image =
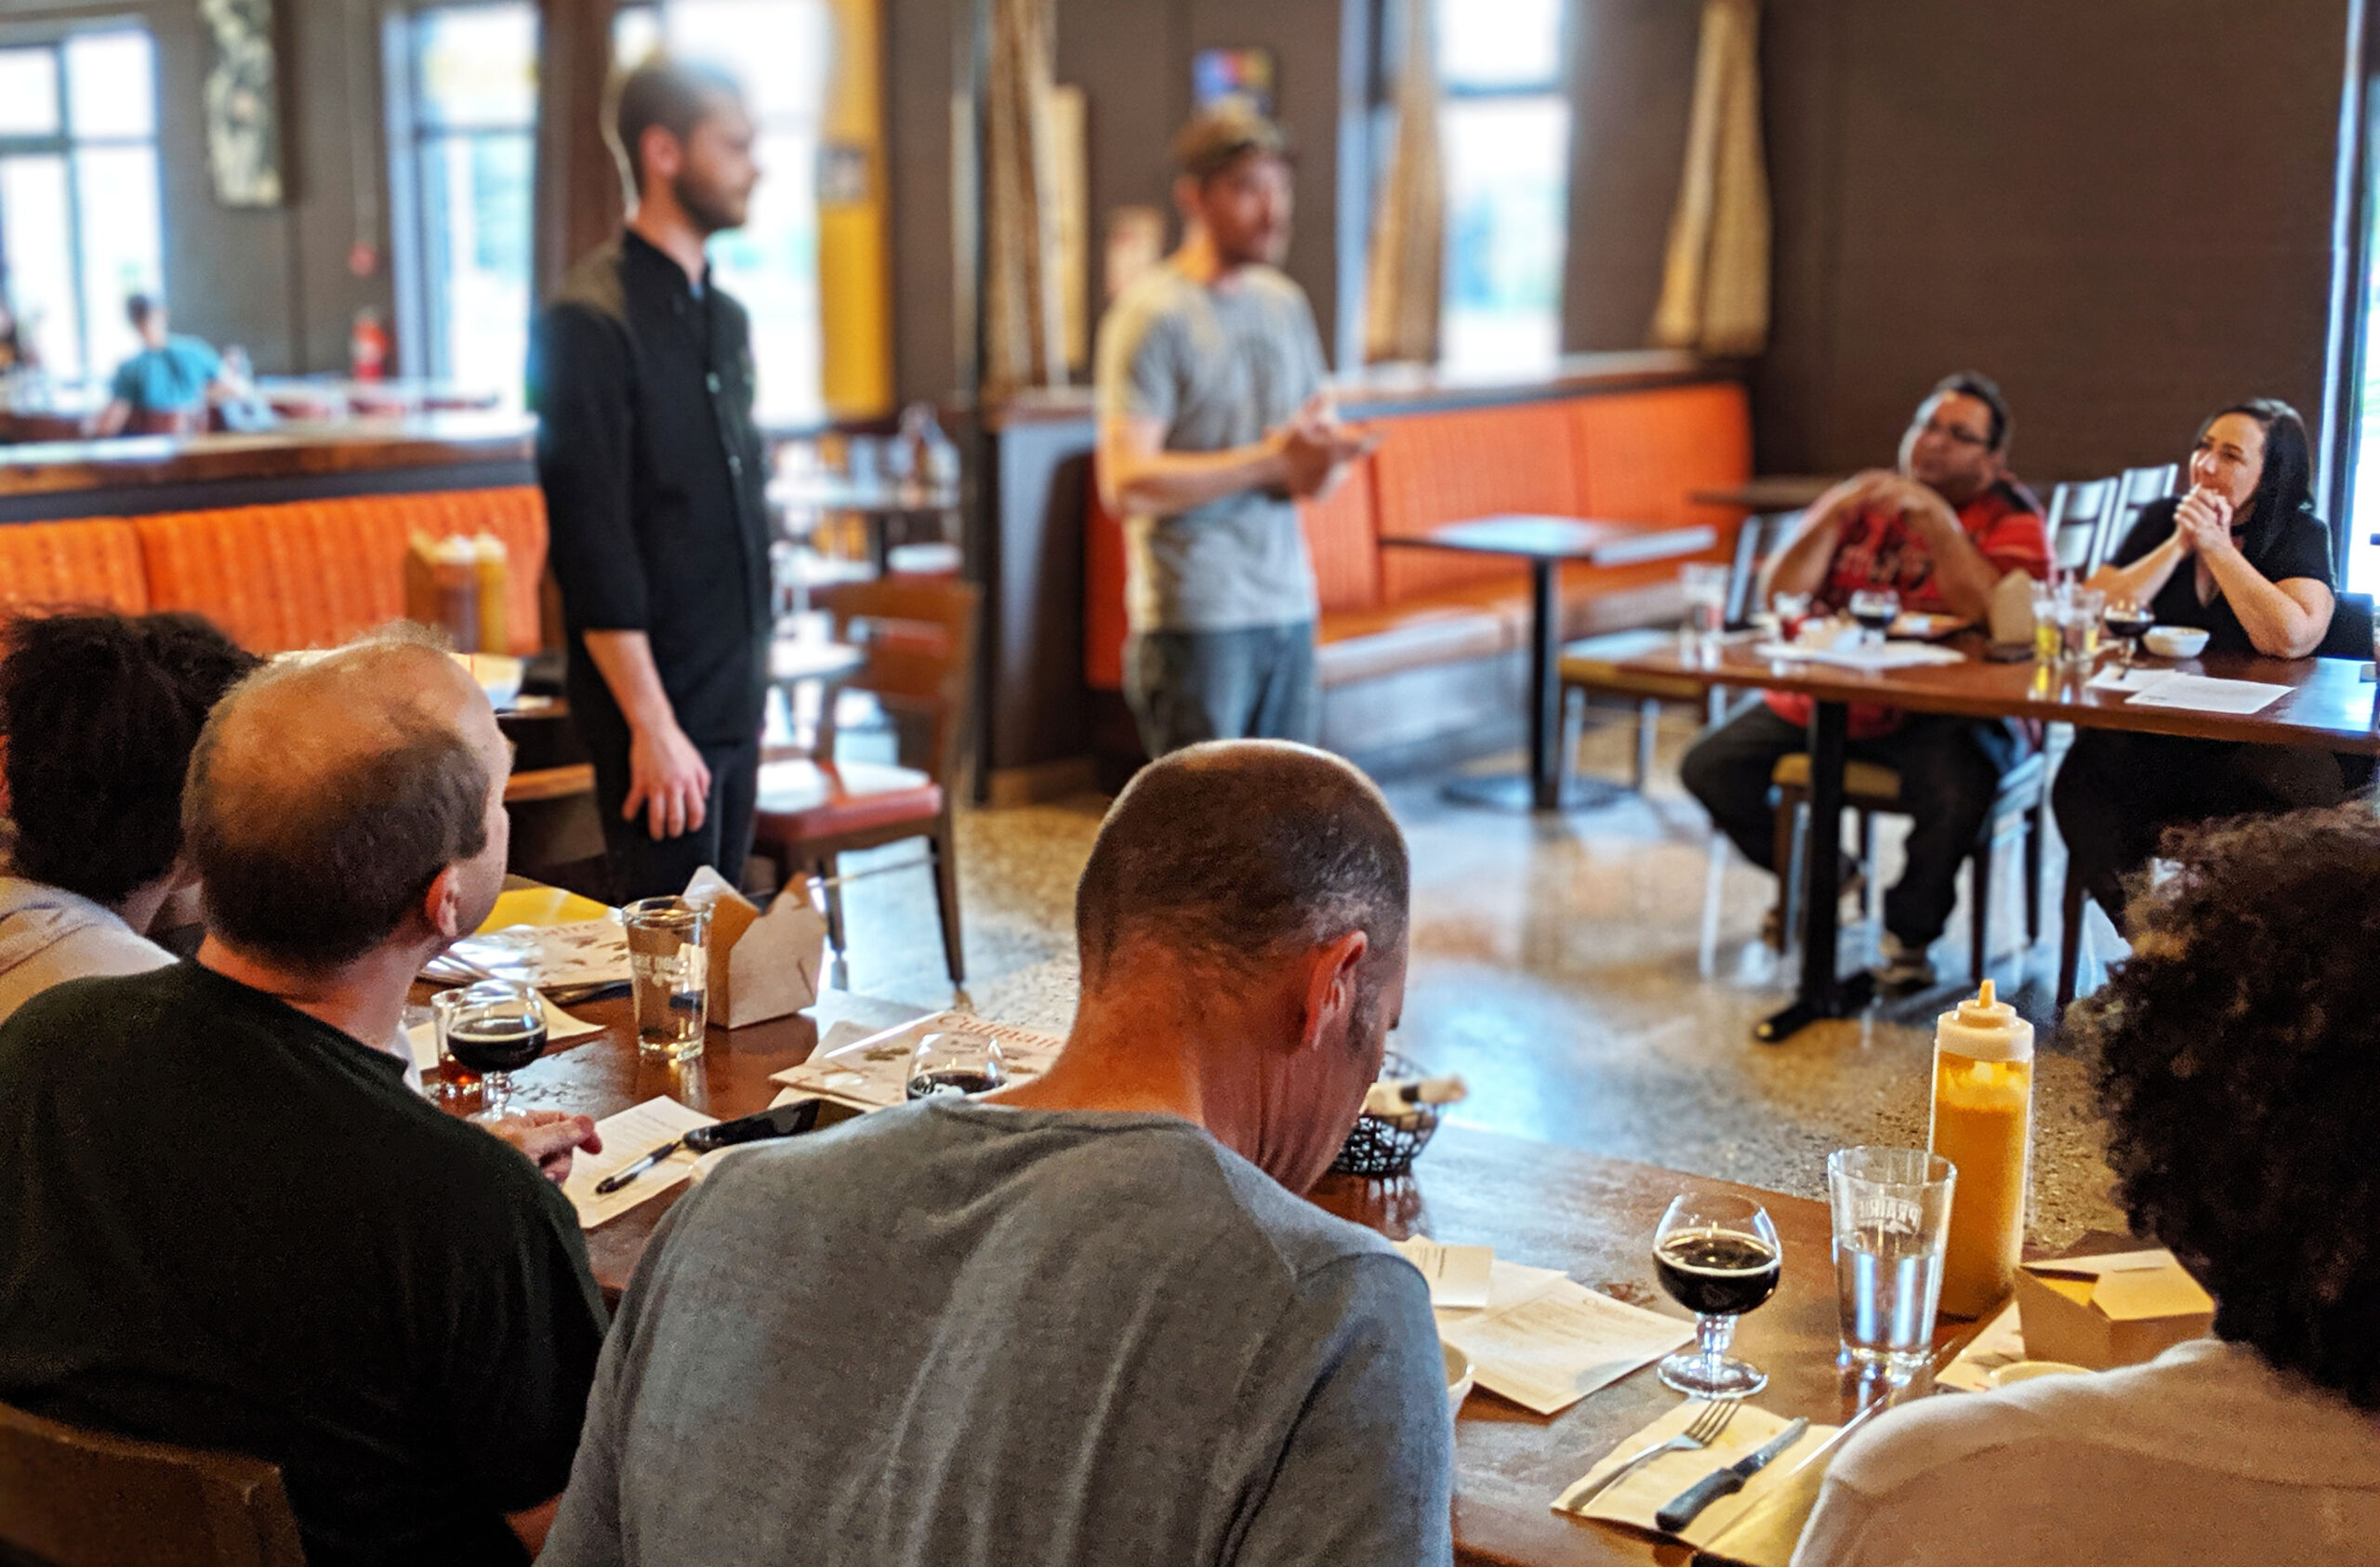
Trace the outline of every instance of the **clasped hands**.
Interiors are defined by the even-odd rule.
[[[1310,498],[1323,494],[1332,487],[1345,465],[1369,453],[1378,444],[1378,435],[1367,428],[1341,422],[1329,393],[1321,392],[1309,399],[1289,422],[1274,429],[1267,438],[1281,464],[1284,487],[1292,497]]]
[[[1957,516],[1939,494],[1928,486],[1892,469],[1872,469],[1858,474],[1846,483],[1844,500],[1851,506],[1872,506],[1897,511],[1917,522],[1958,527]]]
[[[2202,486],[2191,489],[2183,498],[2176,508],[2174,538],[2183,554],[2215,555],[2235,547],[2231,530],[2236,512],[2229,500],[2215,492]]]

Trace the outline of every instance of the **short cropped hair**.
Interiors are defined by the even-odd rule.
[[[385,731],[377,744],[337,751],[303,776],[258,785],[258,774],[277,762],[225,752],[243,706],[281,681],[310,678],[311,669],[275,667],[249,681],[219,706],[197,742],[184,800],[183,831],[187,854],[203,879],[202,902],[208,931],[234,947],[307,972],[333,968],[360,957],[396,932],[445,867],[481,853],[487,847],[485,810],[493,779],[461,731],[392,691],[366,720]],[[253,751],[261,738],[243,735],[232,745]]]
[[[1968,397],[1983,402],[1989,411],[1988,433],[1990,451],[2004,454],[2013,436],[2013,423],[2006,399],[1996,381],[1980,372],[1967,370],[1948,375],[1935,385],[1927,399],[1948,394]]]
[[[715,65],[661,58],[649,59],[622,80],[617,89],[614,113],[615,154],[638,192],[645,189],[641,150],[645,132],[658,125],[681,142],[723,101],[742,102],[744,89],[734,76]]]
[[[2176,869],[2138,891],[2126,915],[2136,945],[2099,994],[2069,1013],[2065,1029],[2099,1060],[2098,1088],[2110,1128],[2109,1159],[2134,1227],[2170,1246],[2217,1298],[2215,1332],[2373,1411],[2380,1402],[2380,1183],[2373,1176],[2373,1150],[2380,1136],[2380,823],[2364,801],[2334,810],[2233,821],[2170,834],[2161,850]]]
[[[1357,929],[1368,936],[1368,970],[1404,950],[1408,917],[1409,862],[1401,833],[1377,788],[1354,766],[1322,752],[1285,743],[1243,741],[1203,744],[1170,754],[1144,769],[1117,798],[1101,828],[1078,883],[1076,916],[1084,986],[1093,990],[1104,980],[1117,950],[1137,940],[1153,942],[1227,975],[1270,955],[1322,945]]]
[[[192,613],[73,613],[20,617],[6,627],[0,662],[0,736],[6,737],[6,774],[17,836],[11,857],[16,874],[111,906],[168,874],[180,851],[183,784],[192,751],[213,706],[258,663],[210,623]]]

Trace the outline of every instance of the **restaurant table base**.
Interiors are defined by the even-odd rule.
[[[1462,776],[1449,782],[1441,789],[1442,797],[1458,804],[1518,813],[1598,810],[1632,797],[1633,792],[1605,781],[1573,777],[1565,784],[1562,750],[1566,734],[1561,719],[1559,665],[1562,621],[1558,594],[1560,560],[1534,557],[1532,566],[1532,602],[1527,751],[1528,766],[1525,772]]]
[[[1854,1015],[1873,998],[1872,978],[1864,972],[1844,976],[1839,971],[1839,905],[1841,890],[1841,817],[1844,802],[1848,707],[1842,702],[1814,702],[1809,725],[1810,785],[1804,863],[1806,867],[1801,975],[1795,1001],[1755,1025],[1754,1037],[1764,1043],[1779,1043],[1815,1022]]]

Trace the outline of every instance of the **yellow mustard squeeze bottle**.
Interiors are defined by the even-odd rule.
[[[1995,997],[1993,982],[1986,979],[1977,994],[1937,1019],[1930,1150],[1956,1166],[1957,1182],[1950,1220],[1939,1310],[1954,1316],[1977,1317],[1990,1310],[2011,1293],[2024,1239],[2031,1107],[2033,1028]]]

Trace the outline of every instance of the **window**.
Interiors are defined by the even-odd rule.
[[[76,33],[37,45],[0,47],[0,288],[44,367],[60,379],[104,379],[139,346],[123,308],[134,292],[163,296],[154,53],[150,34],[135,27]]]
[[[745,227],[717,235],[709,248],[715,279],[749,311],[758,382],[757,416],[767,426],[805,426],[824,419],[816,180],[831,24],[824,0],[666,0],[662,7],[627,6],[615,14],[612,43],[616,63],[629,67],[664,44],[676,58],[716,63],[741,82],[759,132],[756,153],[762,172]]]
[[[1559,355],[1570,120],[1562,71],[1564,0],[1431,0],[1436,6],[1444,168],[1448,204],[1446,288],[1441,327],[1441,358],[1448,367],[1468,372],[1527,372],[1548,368]]]
[[[537,32],[536,7],[527,0],[496,0],[425,8],[401,22],[405,90],[392,96],[407,120],[394,144],[411,149],[396,173],[408,217],[398,225],[409,243],[401,255],[400,292],[408,308],[404,347],[414,366],[437,378],[518,398],[523,387],[529,339]]]

